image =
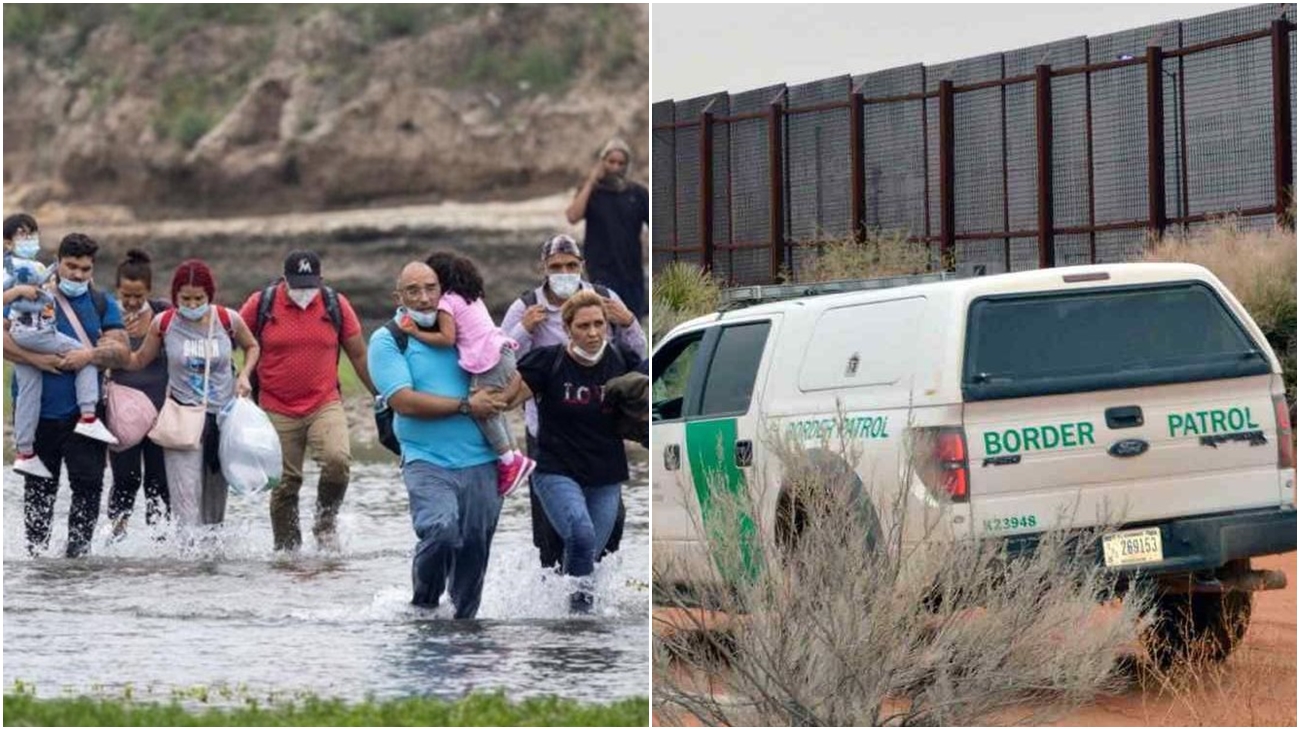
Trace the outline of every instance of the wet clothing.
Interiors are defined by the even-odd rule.
[[[137,493],[142,485],[146,504],[146,524],[153,525],[170,514],[170,502],[163,449],[147,437],[133,447],[120,452],[110,452],[109,459],[113,480],[108,502],[108,518],[114,521],[131,515],[134,510]]]
[[[235,377],[232,362],[234,344],[214,304],[207,316],[213,319],[209,340],[209,322],[189,320],[179,315],[172,315],[162,338],[169,376],[168,395],[184,405],[202,404],[206,353],[210,360],[207,369],[208,398],[202,448],[194,451],[164,449],[164,462],[167,475],[171,512],[178,526],[209,525],[223,523],[229,486],[221,472],[218,455],[219,431],[215,415],[235,397]],[[228,309],[232,331],[239,325],[238,313]],[[159,313],[154,322],[159,326],[164,315]]]
[[[302,468],[308,447],[321,468],[317,492],[317,503],[312,533],[319,539],[325,539],[335,533],[337,515],[349,485],[351,454],[346,414],[341,402],[335,401],[304,417],[296,418],[272,412],[267,414],[279,437],[283,455],[283,475],[280,484],[271,492],[270,507],[275,549],[297,549],[301,544],[299,516],[299,495],[303,480]]]
[[[522,357],[534,348],[567,344],[568,337],[563,325],[560,305],[553,304],[547,297],[544,283],[512,303],[503,319],[502,328],[521,345],[517,354]],[[539,551],[539,559],[542,566],[548,568],[555,566],[561,561],[563,542],[545,515],[534,486],[530,490],[530,511],[533,530],[533,542]],[[627,327],[612,327],[611,343],[644,358],[647,351],[646,337],[639,322],[634,321]],[[531,399],[525,402],[526,443],[528,455],[535,459],[539,456],[539,447],[536,441],[538,418],[536,402]],[[523,315],[532,302],[543,304],[548,316],[529,333],[522,325]],[[616,552],[621,536],[625,510],[620,498],[619,511],[612,536],[606,547],[606,552]],[[623,302],[615,289],[607,289],[609,297],[616,301]],[[580,283],[580,290],[593,290],[593,284],[585,281]]]
[[[624,482],[628,477],[627,461],[621,437],[617,434],[615,417],[604,409],[605,382],[627,372],[640,361],[633,353],[621,353],[608,346],[601,360],[594,366],[580,365],[561,345],[531,350],[519,363],[519,372],[539,403],[539,450],[537,472],[566,475],[586,488]]]
[[[55,478],[47,480],[24,474],[24,505],[27,546],[29,553],[35,555],[48,547],[60,471],[66,462],[72,496],[68,527],[67,557],[77,557],[89,552],[94,527],[98,519],[107,459],[105,443],[73,433],[80,415],[76,392],[76,373],[42,373],[39,419],[34,436],[34,451]],[[68,300],[91,344],[97,344],[103,332],[123,328],[120,310],[115,299],[108,293],[89,292]],[[55,312],[57,330],[75,339],[77,333],[59,306]],[[103,304],[103,317],[95,302],[97,295]],[[100,406],[97,415],[102,418],[104,410]]]
[[[412,521],[418,540],[412,563],[413,605],[436,606],[445,587],[449,592],[457,618],[473,618],[478,610],[493,538],[502,502],[497,490],[496,456],[471,418],[460,414],[426,420],[396,413],[393,429],[401,444],[403,477],[408,491]],[[399,348],[387,326],[372,334],[367,357],[371,376],[382,398],[386,400],[403,388],[450,398],[465,398],[469,392],[469,375],[459,367],[454,349],[431,347],[410,337],[404,351]]]
[[[412,521],[418,540],[412,563],[413,605],[436,608],[444,589],[449,593],[457,619],[475,618],[479,608],[494,535],[502,502],[497,492],[497,470],[494,463],[455,469],[446,469],[424,461],[406,461],[402,468],[404,481],[408,491]]]
[[[220,435],[215,415],[210,413],[206,416],[202,447],[192,451],[164,449],[164,462],[168,480],[170,508],[176,524],[182,528],[200,525],[214,525],[223,523],[228,494],[228,484],[221,471],[218,453]]]
[[[621,484],[613,484],[590,487],[581,486],[571,478],[562,475],[537,472],[533,487],[549,521],[553,525],[563,542],[561,568],[566,575],[587,576],[593,572],[596,557],[602,553],[613,531],[619,509]]]
[[[644,269],[642,265],[641,234],[643,226],[649,224],[649,194],[646,188],[636,183],[631,183],[621,192],[598,186],[591,193],[584,216],[586,222],[584,240],[585,266],[591,281],[608,286],[622,293],[628,306],[639,319],[645,317],[648,311]]]
[[[561,344],[533,350],[520,361],[519,372],[539,403],[538,466],[530,489],[562,544],[561,568],[567,575],[588,576],[619,522],[621,483],[628,479],[627,457],[612,416],[604,408],[604,382],[625,373],[637,360],[635,354],[607,347],[601,359],[592,367],[578,363]]]
[[[103,442],[87,438],[73,432],[80,415],[75,414],[61,418],[42,418],[38,423],[35,442],[35,452],[53,475],[52,480],[24,475],[24,517],[28,553],[34,556],[44,551],[49,545],[61,467],[66,463],[71,494],[71,504],[68,519],[68,540],[65,553],[67,557],[78,557],[88,553],[99,513],[106,463],[107,450]]]
[[[303,309],[290,299],[285,281],[273,288],[271,307],[257,334],[262,349],[257,366],[259,402],[279,435],[282,451],[282,481],[272,494],[269,505],[275,549],[296,549],[301,545],[299,495],[303,480],[302,470],[308,448],[321,467],[313,531],[318,539],[329,539],[335,533],[336,519],[350,481],[350,437],[337,377],[342,341],[362,333],[359,321],[346,296],[337,293],[341,327],[336,327],[329,314],[323,290]],[[253,293],[240,309],[245,322],[255,323],[264,292]]]
[[[147,437],[132,448],[119,452],[110,452],[109,460],[113,483],[108,502],[108,517],[114,521],[133,514],[137,493],[142,485],[146,504],[146,523],[151,525],[170,514],[170,504],[163,449]],[[166,359],[159,357],[140,371],[113,371],[110,378],[116,383],[139,390],[147,395],[156,408],[161,408],[166,397],[168,376]],[[155,315],[171,308],[165,300],[148,300],[150,311]],[[130,337],[130,347],[134,352],[143,343],[144,337]]]

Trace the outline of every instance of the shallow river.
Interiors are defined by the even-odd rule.
[[[628,515],[621,551],[597,566],[596,612],[572,619],[567,612],[568,580],[540,569],[532,543],[526,489],[506,499],[495,537],[481,610],[476,621],[451,621],[444,608],[434,612],[410,607],[410,558],[415,542],[396,462],[356,464],[340,520],[341,554],[318,553],[309,534],[316,470],[309,468],[301,501],[306,548],[290,559],[273,553],[266,496],[231,499],[221,543],[200,554],[185,553],[172,543],[154,541],[143,521],[142,494],[126,540],[109,545],[103,513],[92,558],[72,561],[57,557],[27,558],[23,545],[21,481],[9,468],[4,471],[3,676],[7,690],[19,679],[44,696],[89,693],[166,700],[178,692],[208,687],[208,703],[291,698],[306,693],[352,700],[429,694],[453,699],[472,689],[503,689],[512,698],[551,694],[600,702],[649,694],[649,519],[645,464],[640,462],[625,493]],[[60,491],[50,556],[61,555],[66,540],[67,484]]]

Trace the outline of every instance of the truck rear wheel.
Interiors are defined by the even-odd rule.
[[[1152,610],[1153,620],[1144,637],[1144,642],[1153,661],[1163,670],[1177,663],[1192,661],[1223,662],[1244,637],[1249,623],[1252,604],[1252,593],[1235,591],[1226,593],[1163,594],[1157,597]]]

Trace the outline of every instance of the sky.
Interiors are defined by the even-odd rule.
[[[934,4],[760,5],[652,4],[652,100],[687,99],[723,90],[738,92],[782,82],[793,84],[845,74],[859,74],[916,63],[935,64],[1084,35],[1098,35],[1175,19],[1195,17],[1250,4],[1183,4]]]

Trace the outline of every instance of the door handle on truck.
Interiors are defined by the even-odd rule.
[[[738,440],[735,444],[735,462],[737,467],[747,467],[752,465],[753,461],[753,448],[752,441],[748,440]]]
[[[680,469],[680,448],[678,444],[668,444],[664,450],[664,467],[666,471],[673,471]]]
[[[1111,429],[1119,429],[1139,427],[1145,424],[1141,408],[1137,406],[1106,408],[1105,415],[1107,426]]]

